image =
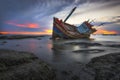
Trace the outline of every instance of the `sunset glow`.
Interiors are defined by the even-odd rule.
[[[8,32],[0,32],[0,34],[5,34],[5,35],[10,33]]]
[[[44,31],[47,33],[50,33],[51,35],[52,31],[52,30],[49,29]]]
[[[98,29],[97,32],[93,33],[96,34],[117,34],[119,32],[113,31],[111,31],[102,29]]]
[[[48,30],[44,30],[43,32],[0,32],[2,34],[14,34],[27,35],[51,35],[52,34],[52,30],[50,29],[46,29]],[[96,34],[117,34],[119,33],[115,31],[111,31],[103,29],[98,29],[97,32],[93,33]]]
[[[22,35],[51,35],[51,33],[49,32],[0,32],[2,34],[9,34]]]
[[[29,22],[21,24],[10,21],[6,21],[8,22],[4,22],[7,24],[19,27],[26,28],[40,28],[39,25],[40,24],[34,23],[27,23]]]

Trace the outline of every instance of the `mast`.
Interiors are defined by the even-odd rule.
[[[74,7],[71,11],[69,15],[68,15],[64,21],[65,23],[69,17],[70,17],[77,7]]]

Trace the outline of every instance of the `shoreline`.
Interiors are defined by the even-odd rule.
[[[0,39],[23,39],[32,38],[36,38],[40,37],[41,38],[46,36],[44,35],[2,35],[1,34]]]

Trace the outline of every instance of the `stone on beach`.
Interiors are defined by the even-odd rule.
[[[49,65],[44,62],[40,60],[31,53],[24,52],[20,52],[9,50],[0,50],[0,80],[55,80],[55,75],[53,70]]]
[[[120,80],[120,53],[113,53],[99,57],[94,58],[85,66],[92,69],[95,73],[94,77],[95,75],[95,80]]]

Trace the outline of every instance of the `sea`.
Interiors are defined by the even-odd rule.
[[[91,35],[90,39],[83,39],[65,40],[50,40],[51,36],[47,36],[34,38],[16,39],[0,39],[0,49],[4,49],[13,50],[17,51],[28,52],[32,53],[42,60],[50,64],[56,65],[57,64],[69,64],[76,63],[87,64],[92,58],[101,56],[112,53],[116,53],[120,52],[120,35]],[[4,44],[2,43],[5,42]]]

